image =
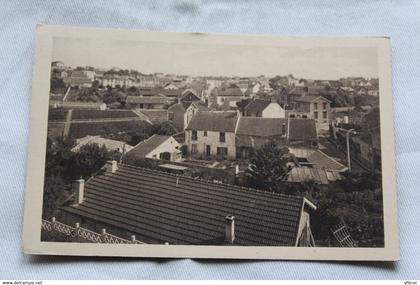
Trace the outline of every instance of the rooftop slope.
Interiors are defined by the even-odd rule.
[[[304,199],[300,197],[295,197],[259,191],[230,185],[210,183],[199,180],[121,164],[115,173],[107,173],[90,179],[85,186],[85,200],[82,204],[65,207],[64,210],[98,222],[123,229],[136,235],[137,239],[147,243],[196,244],[223,244],[225,217],[230,214],[236,216],[235,245],[264,245],[293,246],[296,240],[301,210]]]

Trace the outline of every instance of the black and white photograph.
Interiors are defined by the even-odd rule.
[[[361,260],[365,249],[374,260],[376,253],[392,245],[394,252],[386,257],[378,253],[377,258],[396,258],[394,236],[386,236],[385,210],[391,215],[389,230],[394,229],[395,180],[393,161],[392,112],[388,57],[383,55],[387,48],[387,39],[308,39],[278,38],[271,43],[268,37],[207,35],[134,32],[109,33],[107,38],[103,30],[91,36],[52,31],[48,36],[49,48],[38,53],[45,55],[34,71],[34,82],[42,76],[42,87],[33,91],[33,104],[42,96],[43,107],[32,109],[33,123],[30,134],[37,133],[36,156],[29,154],[28,163],[35,160],[39,188],[37,192],[38,211],[25,211],[33,219],[31,237],[43,244],[71,244],[74,250],[94,244],[103,247],[118,245],[128,246],[135,256],[136,248],[146,248],[150,245],[161,245],[159,257],[176,246],[186,246],[177,256],[194,256],[195,248],[209,247],[213,253],[196,257],[224,257],[223,252],[251,248],[256,252],[260,249],[280,251],[279,255],[265,258],[293,258],[293,251],[303,248],[312,252],[300,251],[297,259],[352,259],[351,254],[344,256],[315,257],[326,247],[358,252]],[[28,197],[32,186],[28,185],[26,207],[32,204]],[[282,246],[292,254],[282,257]],[[158,256],[152,253],[139,253],[140,256]],[[227,253],[228,257],[249,257]]]

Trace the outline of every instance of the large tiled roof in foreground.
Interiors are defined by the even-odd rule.
[[[301,212],[305,199],[301,197],[282,195],[224,184],[210,183],[204,181],[147,169],[120,164],[116,173],[107,173],[90,179],[85,186],[85,199],[81,204],[65,207],[64,210],[96,222],[119,228],[136,235],[137,239],[147,243],[194,244],[223,244],[225,228],[225,217],[229,215],[235,215],[235,232],[236,238],[234,244],[241,245],[269,245],[294,246],[296,241]]]

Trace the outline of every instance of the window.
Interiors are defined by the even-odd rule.
[[[323,105],[323,109],[327,109],[327,103],[324,102]]]
[[[286,125],[284,122],[282,125],[282,135],[285,135],[286,133]]]
[[[207,137],[207,131],[204,131],[203,134],[204,137]]]
[[[313,103],[314,109],[318,109],[318,103]]]
[[[294,114],[290,114],[289,117],[291,118],[295,118],[297,116]]]
[[[197,144],[191,144],[191,153],[197,153]]]
[[[316,110],[314,113],[314,119],[318,119],[318,113]]]
[[[327,111],[323,111],[323,119],[327,119]]]
[[[217,155],[221,157],[226,158],[228,153],[228,148],[224,147],[217,147]]]
[[[192,130],[192,133],[191,140],[197,140],[197,131],[196,130]]]
[[[219,139],[220,142],[226,142],[225,132],[220,132]]]
[[[302,115],[302,118],[307,119],[307,115]]]

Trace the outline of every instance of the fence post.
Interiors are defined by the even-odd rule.
[[[131,243],[136,243],[136,236],[135,235],[131,235]]]
[[[102,243],[106,243],[106,234],[107,236],[106,230],[107,229],[103,228],[101,230],[101,239]]]

